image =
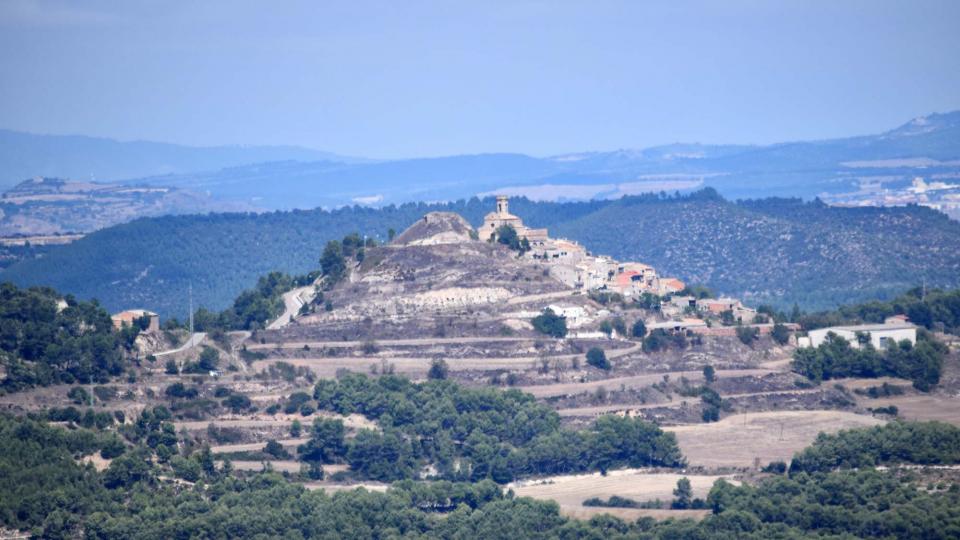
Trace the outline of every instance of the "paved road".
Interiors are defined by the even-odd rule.
[[[270,330],[280,329],[287,325],[291,320],[299,311],[306,302],[306,299],[312,297],[313,285],[293,289],[287,292],[282,295],[285,307],[284,312],[275,320],[268,324],[267,329]]]
[[[168,355],[178,353],[198,345],[205,339],[207,333],[201,332],[196,332],[184,344],[176,348],[156,353],[154,353],[154,356],[159,358]]]

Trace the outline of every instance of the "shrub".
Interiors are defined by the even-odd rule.
[[[263,450],[263,452],[277,459],[290,459],[292,456],[283,446],[274,439],[267,440],[267,442]]]
[[[759,329],[755,327],[738,326],[736,329],[736,334],[739,340],[746,345],[750,345],[758,338],[759,334]]]
[[[446,362],[441,359],[434,359],[432,362],[427,374],[429,379],[438,380],[442,380],[448,378],[449,368]]]
[[[780,345],[784,345],[788,343],[790,336],[790,332],[786,325],[780,323],[776,323],[773,327],[771,332],[771,336],[774,341]]]
[[[90,395],[83,387],[75,386],[70,389],[67,395],[68,398],[72,400],[76,404],[81,405],[90,403]]]
[[[611,365],[603,350],[597,347],[593,347],[586,353],[586,359],[588,364],[602,370],[611,370]]]
[[[234,393],[224,400],[223,399],[222,405],[230,409],[234,412],[240,412],[249,408],[252,403],[250,398],[240,393]]]
[[[716,379],[715,368],[714,370],[713,366],[708,364],[708,365],[704,366],[702,371],[705,379],[707,383],[713,383]]]
[[[565,317],[559,316],[552,310],[548,308],[539,315],[531,320],[532,326],[539,332],[557,338],[561,338],[565,337],[567,333],[567,329]]]

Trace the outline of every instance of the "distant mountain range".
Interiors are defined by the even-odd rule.
[[[265,210],[340,206],[354,204],[378,206],[413,201],[449,201],[497,192],[550,201],[605,199],[646,192],[690,191],[707,186],[732,199],[772,196],[797,196],[809,199],[824,194],[855,192],[865,185],[904,187],[917,176],[932,180],[960,177],[960,111],[921,117],[882,134],[818,141],[784,143],[764,146],[676,144],[645,149],[579,153],[540,158],[519,154],[486,154],[380,161],[363,161],[295,147],[231,147],[193,148],[155,143],[127,143],[82,137],[53,137],[0,132],[0,177],[9,183],[40,174],[67,177],[127,178],[128,184],[173,187],[210,194],[213,198],[252,205]]]
[[[193,173],[200,171],[213,171],[233,166],[273,161],[292,160],[307,162],[328,160],[340,162],[356,162],[362,160],[295,146],[229,146],[195,147],[174,144],[142,141],[122,142],[105,138],[68,135],[40,135],[0,129],[0,188],[6,189],[31,177],[53,177],[87,181],[113,181],[155,175]]]

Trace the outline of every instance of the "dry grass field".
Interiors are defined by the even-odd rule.
[[[586,392],[594,392],[601,387],[611,390],[622,388],[638,388],[648,386],[662,381],[665,375],[669,376],[670,380],[679,380],[682,376],[692,382],[699,382],[703,380],[702,371],[694,371],[678,371],[663,373],[657,373],[620,377],[593,381],[524,386],[518,388],[524,392],[529,393],[538,398],[542,398],[580,394]],[[725,377],[731,377],[762,376],[778,372],[777,370],[761,369],[735,369],[718,371],[718,375]]]
[[[662,517],[680,516],[676,511],[583,507],[583,501],[593,497],[605,499],[615,495],[632,499],[639,502],[657,499],[667,502],[673,500],[673,492],[679,478],[688,477],[695,497],[705,497],[716,480],[722,477],[730,480],[730,476],[698,475],[687,475],[676,473],[659,473],[643,469],[623,469],[610,471],[605,477],[599,473],[555,476],[539,479],[514,482],[508,485],[517,495],[556,501],[566,516],[587,517],[598,514],[607,513],[630,519],[653,513],[666,514]]]
[[[246,443],[223,445],[212,446],[211,451],[215,454],[252,451],[258,451],[264,448],[266,442],[257,442],[253,443]],[[285,439],[276,441],[284,447],[295,447],[309,441],[309,438],[300,438],[296,439]]]
[[[909,420],[916,420],[929,421],[933,420],[945,422],[960,426],[960,396],[954,396],[930,394],[919,394],[887,398],[871,399],[865,398],[857,400],[860,406],[873,408],[893,405],[899,408],[899,417]]]
[[[323,412],[317,412],[308,418],[298,415],[253,415],[242,418],[225,418],[213,420],[191,421],[180,421],[174,422],[175,427],[178,432],[183,429],[190,431],[205,430],[210,424],[222,428],[254,428],[284,426],[289,426],[295,419],[300,420],[306,428],[312,423],[314,418],[324,417],[341,419],[347,428],[362,429],[377,429],[376,423],[359,414],[354,414],[346,416]]]
[[[665,427],[664,429],[676,434],[681,450],[691,466],[701,466],[709,468],[728,467],[751,467],[758,457],[762,465],[777,460],[789,461],[793,454],[809,445],[820,432],[833,433],[842,429],[878,425],[885,422],[874,417],[839,411],[781,411],[743,414],[726,417],[715,423]]]
[[[423,378],[429,369],[433,358],[392,357],[380,356],[377,357],[328,357],[275,359],[257,360],[250,367],[255,373],[264,370],[272,363],[283,362],[298,367],[307,367],[320,378],[334,378],[339,370],[344,370],[368,374],[372,365],[379,369],[384,361],[395,369],[395,373],[415,378]],[[446,358],[450,371],[492,370],[504,370],[531,369],[537,364],[538,357],[493,358]],[[574,357],[583,355],[553,355],[551,359],[561,358],[567,361]]]
[[[344,484],[340,484],[329,482],[308,482],[303,484],[306,489],[313,490],[324,490],[329,493],[357,489],[364,489],[375,492],[386,492],[389,486],[385,484],[374,482]],[[327,470],[327,465],[324,469]]]
[[[291,460],[279,460],[267,462],[259,461],[231,461],[233,468],[239,471],[250,471],[257,472],[265,470],[268,462],[273,471],[279,472],[298,473],[304,464],[302,462]],[[325,474],[332,474],[345,470],[349,467],[344,464],[328,464],[323,466]]]

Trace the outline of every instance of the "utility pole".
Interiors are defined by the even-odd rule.
[[[189,324],[190,340],[192,341],[194,330],[194,313],[192,299],[192,283],[188,284],[189,308]]]

